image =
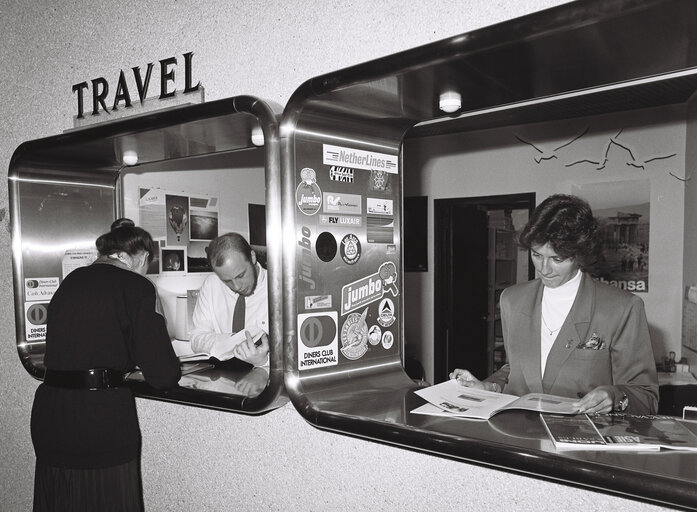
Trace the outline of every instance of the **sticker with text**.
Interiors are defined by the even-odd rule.
[[[298,370],[302,371],[310,369],[338,365],[338,320],[336,310],[322,313],[308,313],[298,314]]]
[[[398,156],[375,152],[342,147],[338,146],[323,144],[323,163],[326,165],[336,165],[371,171],[374,170],[380,170],[394,174],[398,174]]]
[[[296,203],[300,211],[304,214],[309,216],[317,213],[322,205],[322,192],[316,182],[316,174],[314,170],[310,168],[303,168],[300,173],[301,177],[301,181],[296,190]]]
[[[379,266],[378,272],[343,286],[341,300],[341,315],[344,315],[382,298],[384,294],[390,292],[394,297],[399,294],[396,284],[397,276],[397,272],[395,264],[391,262],[386,262]]]
[[[356,360],[362,357],[368,351],[368,328],[366,319],[368,308],[365,308],[362,314],[354,313],[349,314],[342,327],[341,332],[341,343],[342,345],[341,352],[347,359]]]

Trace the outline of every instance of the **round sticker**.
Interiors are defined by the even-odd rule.
[[[383,333],[382,338],[382,344],[383,348],[387,349],[391,348],[393,344],[394,338],[393,334],[389,331],[387,331]]]
[[[350,265],[355,264],[360,259],[361,253],[361,245],[359,240],[354,234],[348,234],[342,239],[340,247],[340,253],[344,262]]]
[[[320,189],[316,182],[316,174],[314,170],[310,168],[303,168],[300,173],[302,181],[299,184],[296,190],[296,203],[300,211],[306,215],[315,215],[319,210],[322,203],[322,194]]]
[[[368,334],[368,340],[371,346],[375,346],[380,343],[381,339],[382,332],[380,326],[374,325],[369,328]]]
[[[365,320],[368,309],[367,307],[362,314],[356,313],[349,314],[341,329],[341,340],[342,348],[340,349],[342,353],[347,359],[356,360],[363,356],[368,351],[368,327]]]

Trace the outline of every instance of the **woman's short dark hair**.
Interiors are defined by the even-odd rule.
[[[526,249],[530,249],[534,246],[542,246],[548,243],[557,254],[564,258],[574,258],[582,270],[587,270],[598,260],[600,245],[598,238],[599,226],[588,203],[579,197],[571,195],[556,194],[550,196],[537,206],[532,215],[520,234],[518,241],[520,246]]]
[[[252,262],[252,251],[251,247],[244,237],[237,233],[231,232],[219,236],[212,241],[206,250],[209,264],[213,267],[217,267],[223,265],[228,258],[231,252],[237,252],[242,254],[248,262]]]
[[[105,256],[120,252],[124,252],[129,255],[132,256],[142,251],[148,251],[148,262],[152,262],[155,255],[155,246],[152,238],[150,234],[142,228],[134,226],[120,226],[100,236],[96,241],[96,246],[99,254]]]
[[[136,224],[132,220],[128,218],[122,217],[123,218],[119,218],[112,222],[110,226],[110,230],[113,230],[119,227],[127,226],[134,227],[135,225]]]

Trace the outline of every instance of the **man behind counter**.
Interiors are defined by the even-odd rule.
[[[256,345],[248,331],[246,339],[234,347],[233,356],[256,366],[267,364],[269,351],[268,336],[268,297],[266,271],[257,262],[255,253],[245,239],[239,233],[226,233],[214,239],[208,247],[208,261],[214,273],[205,280],[200,290],[193,316],[193,327],[190,337],[192,351],[210,353],[215,345],[229,340],[230,336],[242,330],[249,331],[259,328],[265,332]]]

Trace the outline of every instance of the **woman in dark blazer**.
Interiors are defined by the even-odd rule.
[[[173,351],[163,317],[155,311],[156,297],[155,287],[144,275],[152,257],[154,244],[149,234],[139,227],[125,226],[116,228],[98,238],[96,243],[100,256],[92,265],[74,270],[63,281],[51,300],[48,310],[44,381],[36,390],[31,419],[31,433],[37,459],[35,476],[34,511],[81,510],[143,510],[140,471],[141,439],[134,399],[130,390],[124,383],[124,375],[138,366],[147,382],[155,388],[164,389],[175,386],[180,378],[179,362]]]
[[[633,294],[601,283],[591,278],[587,271],[598,258],[598,225],[587,202],[577,197],[558,194],[549,197],[538,206],[521,233],[519,242],[522,247],[529,249],[538,279],[510,287],[503,292],[500,303],[504,342],[509,363],[483,381],[478,381],[468,370],[456,369],[450,375],[463,385],[518,395],[534,392],[578,398],[579,413],[605,413],[613,411],[625,411],[632,414],[656,414],[658,407],[658,385],[654,358],[642,299]]]

